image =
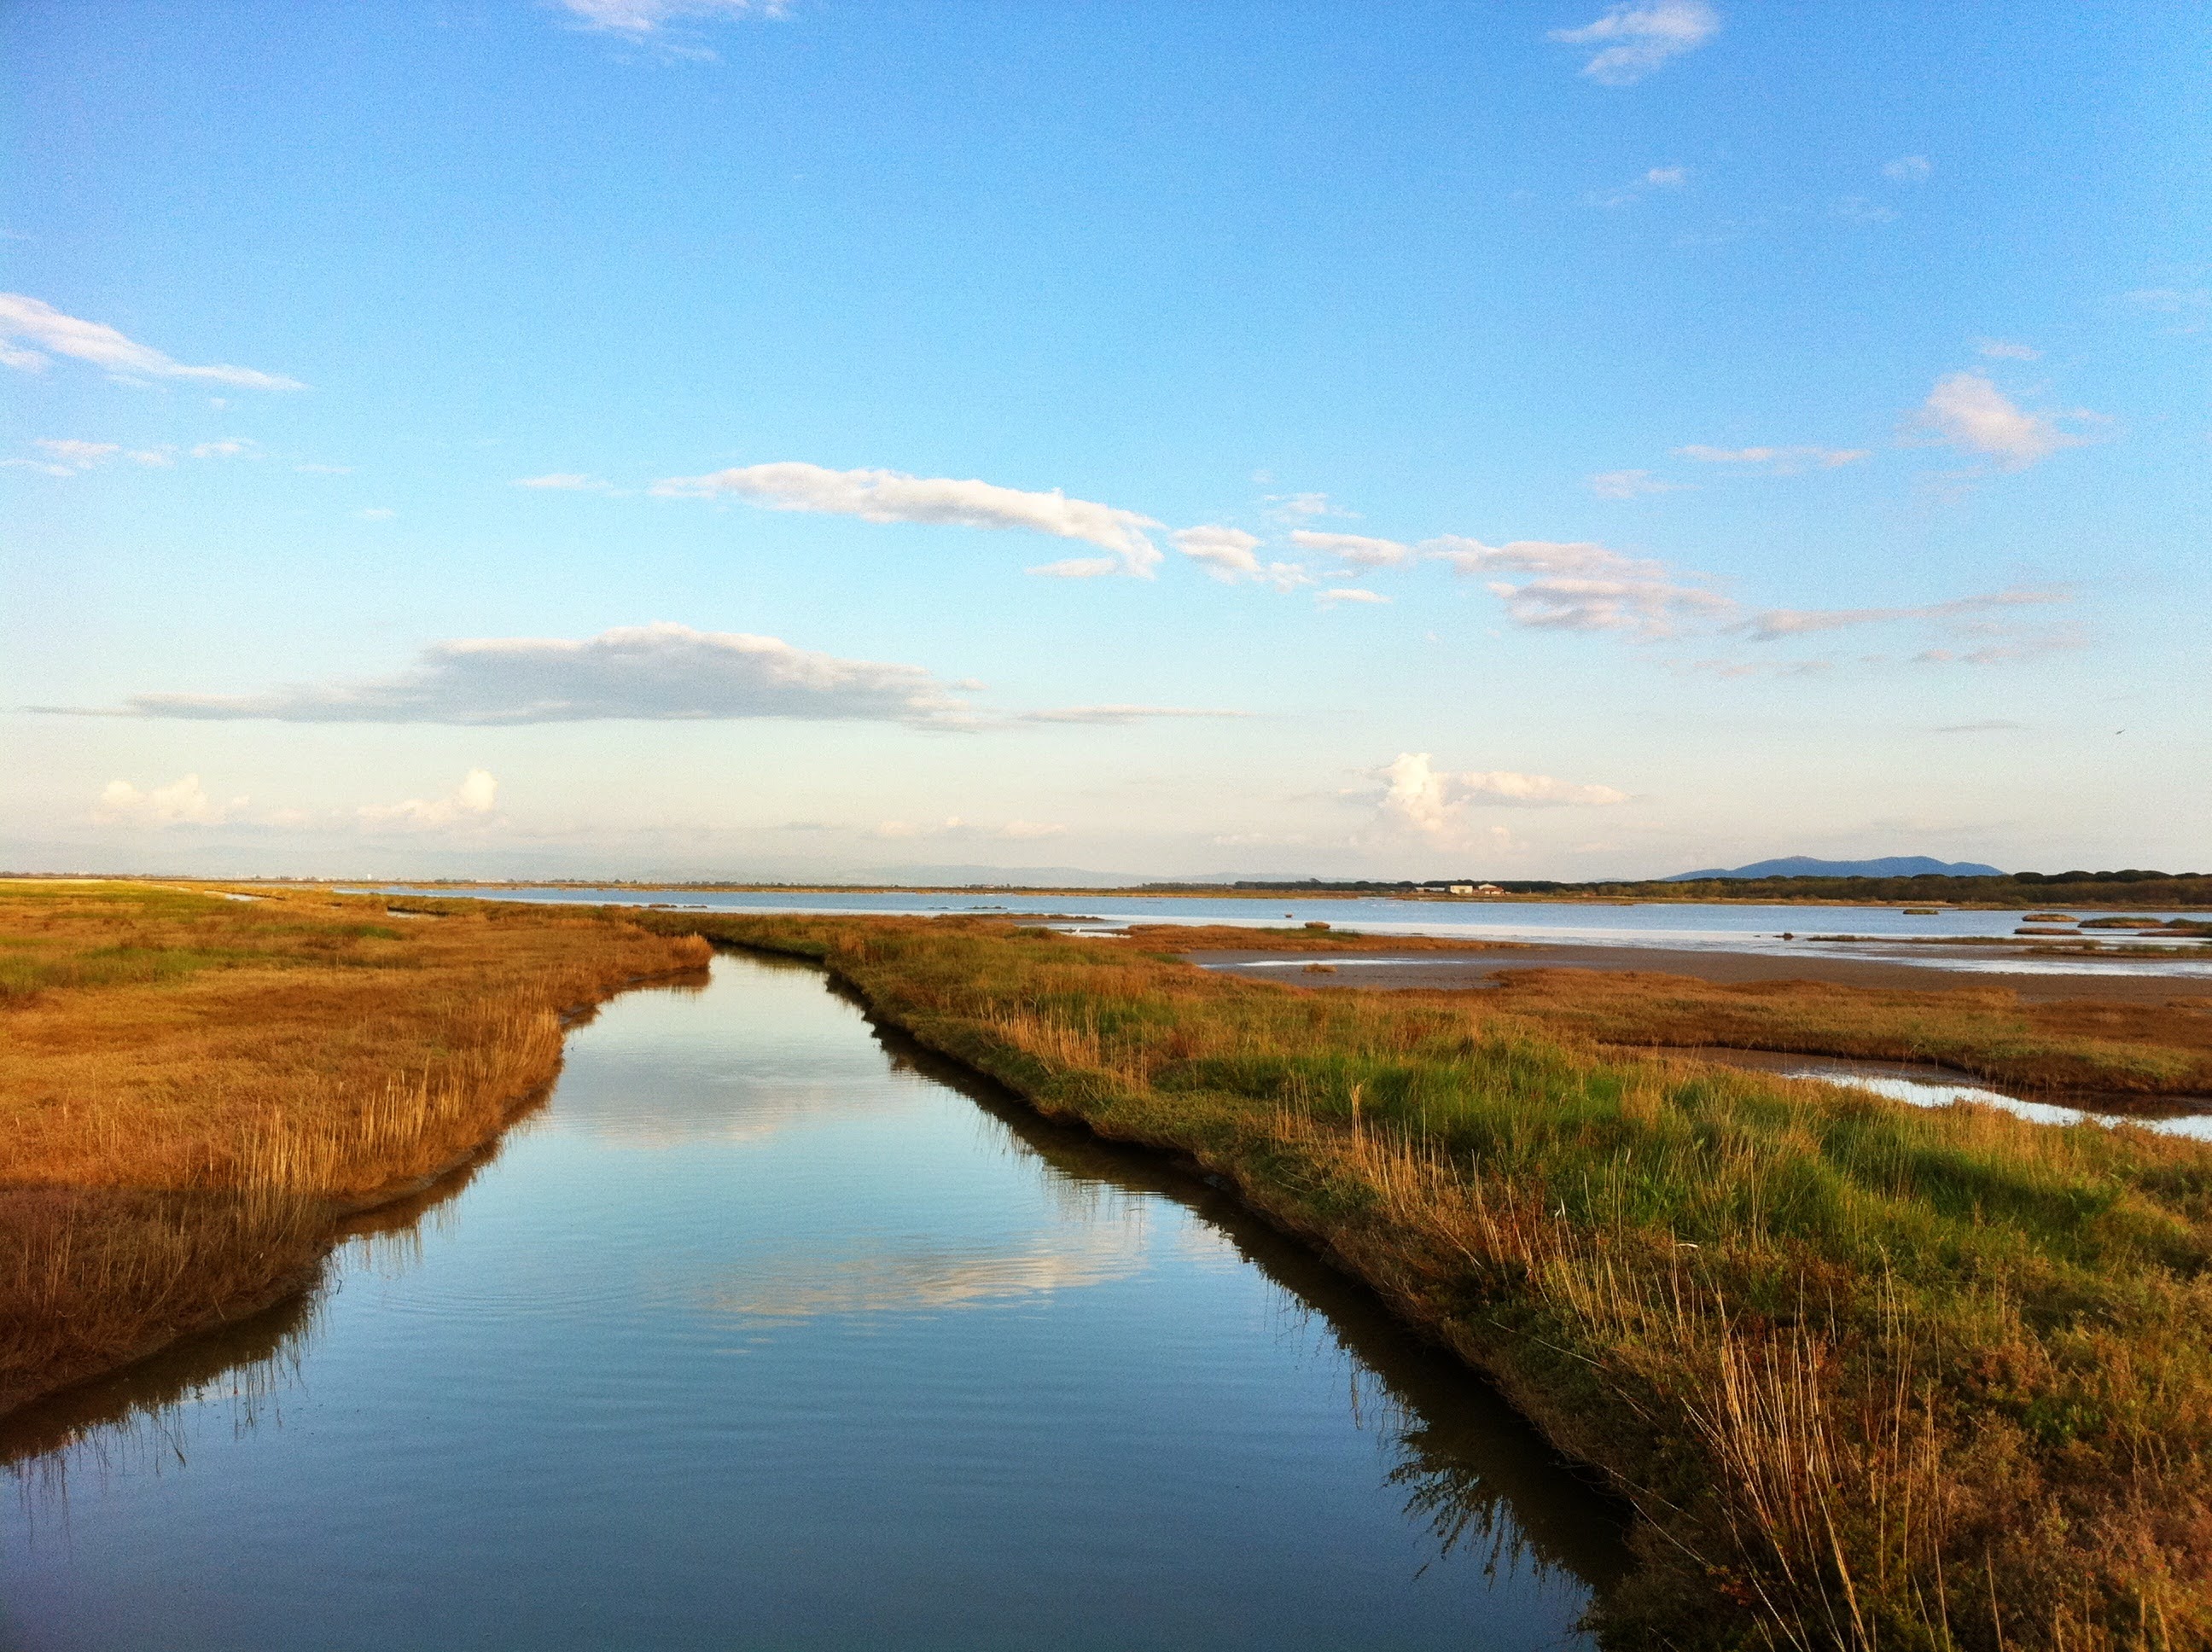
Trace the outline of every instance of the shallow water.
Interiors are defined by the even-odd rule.
[[[2108,1126],[2135,1124],[2154,1132],[2212,1140],[2212,1114],[2201,1111],[2160,1114],[2054,1104],[2008,1092],[1978,1078],[1934,1066],[1761,1051],[1699,1048],[1663,1052],[1790,1078],[1816,1080],[1859,1089],[1914,1105],[1940,1107],[1966,1102],[1990,1105],[2036,1122],[2062,1126],[2088,1122]]]
[[[2200,941],[2098,931],[2070,938],[2160,947],[2173,957],[2094,957],[2002,948],[1941,949],[1928,941],[2011,939],[2025,912],[1945,911],[1925,916],[1895,908],[1494,901],[1436,902],[1382,898],[1319,900],[1066,895],[988,896],[891,891],[841,892],[653,890],[635,887],[412,890],[384,885],[376,891],[567,902],[665,905],[688,911],[870,915],[927,915],[947,913],[1036,912],[1097,920],[1100,924],[1155,923],[1266,926],[1318,921],[1374,934],[1413,934],[1533,943],[1638,945],[1796,957],[1808,952],[1983,974],[2128,974],[2193,976],[2212,983],[2212,948]],[[1863,940],[1816,940],[1814,936],[1845,933]],[[2187,914],[2160,912],[2130,914],[2164,918]]]
[[[0,1430],[15,1485],[0,1504],[0,1645],[18,1649],[764,1648],[1549,1648],[1583,1644],[1576,1619],[1624,1563],[1616,1509],[1576,1480],[1480,1381],[1401,1333],[1357,1289],[1161,1162],[1047,1126],[872,1026],[810,969],[724,957],[705,989],[633,992],[576,1032],[551,1102],[481,1164],[361,1225],[313,1296],[24,1412]]]

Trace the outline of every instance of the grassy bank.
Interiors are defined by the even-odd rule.
[[[1619,1643],[1976,1649],[2185,1648],[2212,1643],[2212,1150],[2134,1131],[2051,1130],[1976,1108],[1922,1111],[1811,1085],[1607,1059],[1576,1038],[1485,1007],[1484,999],[1297,992],[1212,975],[1123,944],[957,920],[743,919],[665,914],[653,922],[824,961],[920,1040],[995,1076],[1051,1114],[1190,1155],[1235,1180],[1253,1204],[1320,1244],[1413,1318],[1489,1370],[1562,1446],[1606,1470],[1645,1514],[1643,1572],[1612,1609]]]
[[[2073,1001],[2023,1003],[2003,986],[1950,987],[1918,993],[1797,981],[1719,984],[1674,976],[1533,969],[1504,977],[1492,1014],[1514,1017],[1548,1033],[1619,1044],[1714,1046],[1941,1064],[2021,1089],[2142,1098],[2212,1094],[2212,998],[2200,997],[2161,1006]]]
[[[631,980],[698,966],[706,946],[592,911],[470,908],[437,918],[392,918],[379,902],[305,892],[252,902],[143,884],[0,882],[0,1410],[270,1300],[306,1277],[343,1213],[408,1187],[481,1145],[558,1068],[563,1012],[584,1009]]]

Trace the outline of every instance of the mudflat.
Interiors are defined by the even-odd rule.
[[[1523,945],[1478,956],[1456,957],[1431,953],[1399,957],[1387,943],[1372,947],[1373,962],[1336,954],[1333,975],[1311,975],[1284,963],[1281,950],[1205,948],[1182,952],[1187,961],[1212,970],[1295,986],[1352,987],[1395,991],[1469,990],[1496,986],[1501,974],[1540,969],[1576,969],[1680,976],[1720,984],[1797,981],[1894,991],[1925,992],[2008,990],[2024,1002],[2094,1002],[2154,1006],[2178,1003],[2212,1004],[2212,979],[2180,975],[2102,973],[2038,974],[1958,969],[1838,956],[1821,951],[1787,956],[1624,944]]]

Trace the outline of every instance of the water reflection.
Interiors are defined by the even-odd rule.
[[[389,1281],[401,1278],[422,1260],[425,1236],[451,1230],[461,1196],[547,1106],[550,1090],[520,1108],[504,1133],[416,1192],[350,1217],[306,1286],[260,1312],[183,1339],[117,1372],[79,1383],[0,1418],[0,1467],[17,1484],[26,1513],[58,1507],[73,1471],[106,1475],[129,1467],[155,1473],[186,1466],[192,1432],[216,1412],[226,1417],[228,1437],[240,1438],[266,1422],[281,1424],[283,1399],[297,1383],[319,1328],[326,1298],[349,1272]]]
[[[1201,1219],[1185,1230],[1225,1266],[1249,1265],[1278,1289],[1279,1335],[1303,1345],[1312,1360],[1346,1356],[1346,1408],[1354,1426],[1379,1442],[1384,1483],[1402,1491],[1404,1515],[1431,1540],[1431,1562],[1476,1548],[1487,1571],[1510,1576],[1523,1565],[1537,1576],[1557,1571],[1602,1588],[1626,1574],[1630,1512],[1553,1449],[1498,1393],[1449,1356],[1421,1342],[1364,1288],[1268,1224],[1227,1192],[1158,1155],[1117,1146],[1081,1129],[1056,1125],[991,1081],[932,1052],[870,1016],[870,1026],[896,1068],[908,1069],[966,1096],[979,1108],[987,1140],[997,1151],[1034,1159],[1046,1173],[1048,1188],[1080,1219],[1093,1219],[1109,1200],[1168,1199]]]
[[[164,1649],[409,1645],[434,1619],[439,1644],[493,1647],[1557,1646],[1625,1562],[1621,1511],[1577,1479],[1487,1386],[1393,1322],[1363,1290],[1167,1161],[1064,1129],[859,1014],[805,967],[721,960],[708,994],[630,993],[578,1036],[553,1107],[476,1165],[356,1224],[312,1293],[18,1414],[0,1434],[19,1495],[0,1532],[0,1645]]]

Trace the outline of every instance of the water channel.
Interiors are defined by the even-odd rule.
[[[551,1100],[476,1166],[360,1224],[311,1295],[0,1423],[0,1645],[14,1652],[420,1648],[1559,1648],[1587,1643],[1577,1621],[1625,1564],[1618,1509],[1577,1479],[1480,1380],[1395,1327],[1362,1292],[1198,1182],[1158,1161],[1049,1126],[872,1023],[810,968],[725,956],[704,987],[631,992],[575,1032]]]

